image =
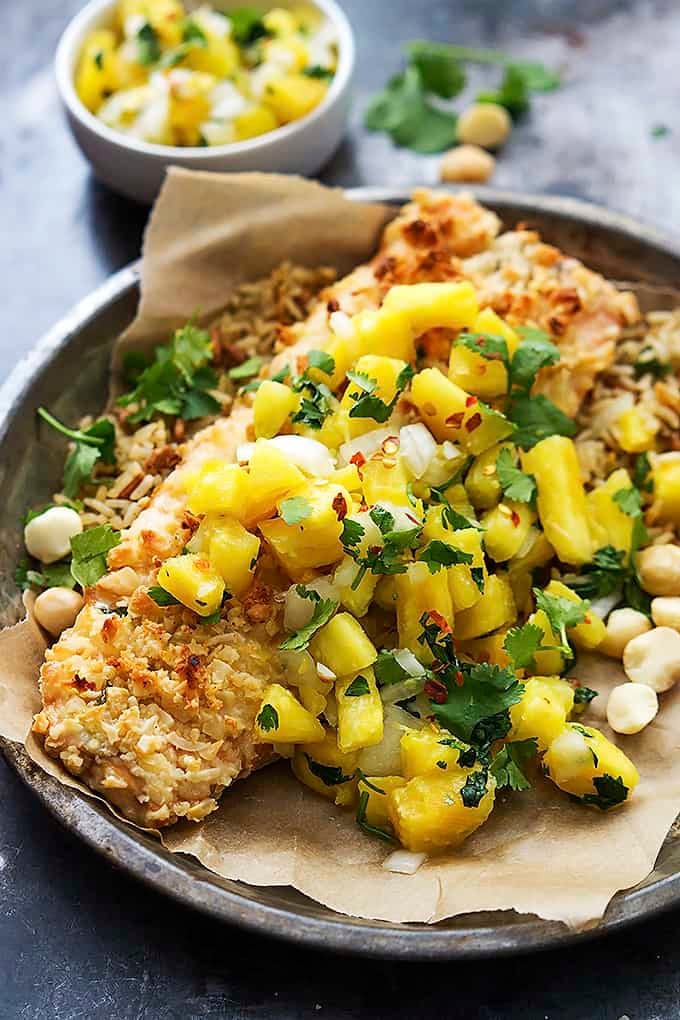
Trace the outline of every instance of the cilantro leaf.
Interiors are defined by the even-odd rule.
[[[228,11],[228,17],[231,24],[231,36],[238,45],[244,47],[252,46],[258,39],[272,35],[263,23],[261,11],[255,8],[243,7],[233,9]]]
[[[329,68],[316,64],[303,69],[301,73],[307,77],[320,80],[331,81],[334,77],[334,72]]]
[[[178,599],[159,585],[154,585],[148,588],[147,593],[152,600],[160,607],[166,607],[180,604]]]
[[[365,695],[370,694],[370,689],[368,681],[363,675],[357,675],[344,692],[344,697],[359,697]]]
[[[84,588],[94,585],[108,571],[106,555],[109,551],[120,543],[120,533],[113,530],[110,525],[98,525],[72,537],[71,542],[72,555],[71,572],[74,579]]]
[[[514,442],[523,449],[530,449],[542,439],[554,435],[572,436],[576,434],[577,428],[576,423],[561,411],[555,404],[542,394],[531,396],[521,394],[511,398],[506,414],[510,421],[517,426],[512,438]]]
[[[477,102],[486,102],[495,103],[504,107],[508,110],[513,119],[517,119],[529,109],[529,89],[527,78],[519,67],[515,65],[509,65],[506,69],[500,86],[498,90],[483,91],[476,96]]]
[[[581,797],[581,801],[585,804],[596,807],[603,811],[606,811],[625,801],[629,792],[621,777],[614,777],[606,773],[602,776],[593,777],[593,784],[597,790],[597,794],[586,794]]]
[[[66,426],[43,407],[39,407],[37,411],[38,416],[54,429],[74,442],[74,448],[69,454],[64,465],[63,488],[65,495],[70,498],[76,498],[83,484],[91,480],[94,467],[99,460],[109,464],[115,464],[115,428],[112,422],[104,418],[98,420],[86,429],[73,429]]]
[[[66,459],[64,466],[63,479],[63,490],[65,495],[72,498],[78,495],[83,485],[91,480],[94,467],[101,457],[98,448],[77,443]]]
[[[458,512],[449,503],[444,503],[442,506],[441,520],[443,527],[454,531],[471,529],[479,531],[485,531],[484,527],[476,520]]]
[[[596,551],[590,564],[585,565],[582,569],[581,574],[570,582],[570,587],[583,598],[600,598],[610,594],[623,584],[627,569],[624,564],[625,552],[608,545]]]
[[[621,489],[613,494],[612,499],[626,515],[633,517],[637,517],[642,514],[641,492],[635,487],[631,487],[626,489]]]
[[[424,89],[442,98],[449,99],[454,97],[462,91],[466,83],[466,76],[459,62],[452,60],[448,55],[433,48],[428,49],[422,48],[411,57],[413,65],[417,68]]]
[[[592,689],[586,686],[579,685],[574,687],[574,705],[587,705],[597,697],[599,692]]]
[[[260,356],[253,356],[240,364],[233,367],[227,373],[230,379],[235,380],[246,379],[257,375],[265,360]]]
[[[479,804],[486,793],[488,788],[488,774],[486,770],[478,770],[468,776],[465,783],[460,791],[461,799],[465,807],[472,808],[476,808]]]
[[[307,355],[308,366],[317,369],[327,375],[332,375],[335,369],[335,361],[332,356],[323,351],[317,350],[310,350]]]
[[[541,646],[544,636],[543,630],[535,624],[526,623],[522,626],[510,628],[505,637],[503,647],[513,662],[515,669],[532,668],[534,664],[534,656]]]
[[[280,513],[281,517],[287,525],[295,525],[300,523],[310,517],[312,512],[311,505],[308,500],[303,497],[291,497],[282,501],[280,508]]]
[[[383,92],[374,97],[366,111],[364,123],[368,131],[386,131],[396,145],[407,147],[424,154],[440,152],[452,146],[456,140],[457,118],[455,114],[438,109],[427,100],[422,78],[418,67],[412,64],[404,72],[393,77]]]
[[[668,362],[662,361],[655,356],[640,358],[633,366],[634,379],[638,380],[648,374],[655,379],[663,379],[673,371],[672,365]],[[641,354],[645,353],[644,349]]]
[[[30,569],[28,558],[24,558],[18,565],[15,571],[14,579],[16,583],[23,591],[32,587],[41,588],[61,587],[74,588],[76,582],[71,573],[71,559],[64,559],[47,565],[43,565],[40,571]]]
[[[147,66],[154,64],[159,60],[162,54],[161,48],[158,36],[152,25],[148,22],[144,22],[136,34],[137,58],[140,64]]]
[[[512,66],[523,75],[528,89],[532,91],[552,91],[560,85],[560,76],[540,62],[516,59],[501,51],[491,49],[463,46],[444,43],[434,43],[422,40],[417,40],[407,43],[407,49],[412,59],[421,53],[438,53],[453,61],[505,67]]]
[[[306,760],[310,772],[324,783],[324,785],[330,787],[342,784],[352,780],[353,775],[345,775],[342,771],[342,767],[323,764],[314,760],[310,754],[304,752],[304,756]]]
[[[365,533],[365,528],[358,522],[346,516],[342,522],[342,531],[340,537],[340,541],[346,551],[358,545]]]
[[[426,674],[425,667],[421,665],[412,653],[407,651],[406,653],[413,661],[413,665],[406,669],[399,657],[399,652],[384,649],[379,652],[376,662],[372,663],[377,686],[387,686],[409,678],[423,678]]]
[[[507,369],[510,365],[507,343],[504,337],[483,333],[461,332],[455,342],[455,346],[463,346],[490,361],[501,361]]]
[[[534,476],[526,473],[516,467],[513,457],[509,449],[503,448],[499,454],[496,463],[496,469],[497,477],[505,495],[510,500],[529,503],[533,501],[537,492],[536,482]]]
[[[473,560],[473,555],[446,543],[440,540],[431,540],[420,555],[420,561],[427,563],[430,573],[435,574],[443,567],[449,567],[458,564],[471,564]]]
[[[440,674],[447,689],[447,700],[441,704],[431,701],[433,713],[442,725],[460,739],[470,743],[486,745],[490,734],[495,738],[508,732],[510,725],[508,709],[520,701],[525,686],[519,682],[511,670],[485,663],[465,667],[463,663],[458,671],[463,683],[457,682],[455,673],[450,676],[451,670]]]
[[[207,46],[207,38],[203,30],[195,19],[187,17],[184,22],[182,28],[182,38],[183,42],[193,42],[202,47]]]
[[[496,780],[498,789],[508,787],[514,791],[528,790],[531,786],[523,771],[523,766],[537,754],[537,741],[535,737],[520,741],[513,741],[506,744],[492,760],[489,770]]]
[[[576,602],[563,597],[550,594],[537,588],[533,588],[537,608],[543,611],[547,617],[553,632],[559,636],[561,643],[560,651],[569,658],[573,658],[573,653],[567,637],[567,629],[575,627],[584,620],[590,605],[586,599]]]
[[[300,376],[296,376],[292,381],[293,390],[302,395],[299,409],[291,418],[292,422],[305,424],[314,429],[320,429],[328,415],[332,413],[334,402],[333,394],[325,383],[318,383],[310,379],[306,373]]]
[[[634,485],[643,492],[650,492],[653,490],[653,480],[649,477],[652,470],[650,461],[647,453],[642,453],[637,456],[634,464],[632,480]]]
[[[307,624],[299,629],[283,641],[279,647],[283,650],[293,650],[297,651],[306,649],[315,633],[329,621],[338,607],[338,602],[331,599],[320,599],[317,594],[316,602],[312,616]],[[301,586],[297,586],[297,591],[301,594],[300,590]],[[311,597],[308,593],[307,597]]]
[[[550,339],[548,335],[531,327],[520,327],[518,331],[522,338],[513,356],[510,370],[511,384],[519,393],[528,394],[540,369],[556,363],[560,360],[560,350]]]
[[[257,717],[257,723],[263,732],[270,732],[279,728],[279,716],[275,707],[270,704],[264,704]]]

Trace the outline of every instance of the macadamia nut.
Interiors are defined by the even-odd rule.
[[[645,684],[658,692],[666,691],[673,687],[680,677],[680,633],[668,627],[658,627],[632,639],[625,647],[623,655],[623,666],[625,672],[631,682]]]
[[[658,698],[656,692],[646,684],[629,682],[619,685],[612,690],[609,697],[606,710],[608,723],[615,732],[627,735],[638,733],[648,725],[655,717],[658,711]]]
[[[645,591],[653,595],[668,596],[680,596],[680,546],[668,544],[648,547],[638,555],[637,566],[641,585]]]
[[[670,627],[680,631],[680,597],[676,596],[665,597],[661,596],[653,599],[651,605],[651,612],[654,623],[658,626]]]
[[[461,145],[448,151],[444,156],[440,165],[440,177],[442,181],[484,183],[489,179],[495,168],[495,158],[483,149],[475,145]]]
[[[612,611],[607,620],[605,638],[598,647],[598,651],[614,658],[621,659],[626,645],[634,638],[652,629],[652,623],[645,614],[628,607]]]
[[[83,527],[79,514],[71,508],[63,506],[53,506],[34,517],[24,527],[24,543],[29,554],[45,564],[53,563],[67,556],[71,552],[70,539],[81,532]]]
[[[39,624],[55,637],[59,637],[64,630],[73,625],[78,614],[83,605],[83,597],[77,592],[65,587],[54,587],[47,589],[37,596],[33,609],[35,617]]]
[[[498,104],[494,103],[476,103],[463,112],[459,117],[457,129],[457,137],[460,142],[492,149],[501,146],[507,139],[511,131],[512,121],[506,109]]]

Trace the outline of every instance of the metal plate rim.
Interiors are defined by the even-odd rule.
[[[290,908],[255,902],[218,885],[210,885],[210,871],[204,880],[161,851],[143,844],[133,831],[115,823],[113,817],[39,770],[19,745],[0,739],[0,747],[9,765],[64,827],[117,867],[160,892],[218,920],[230,922],[257,933],[287,939],[307,947],[357,953],[384,958],[433,959],[483,957],[549,949],[595,937],[649,917],[680,903],[680,873],[664,877],[650,886],[625,893],[628,914],[623,916],[613,906],[598,927],[576,932],[559,923],[530,917],[520,923],[489,928],[475,927],[473,914],[468,928],[449,929],[425,925],[390,925],[330,914],[327,918],[314,918]],[[107,305],[139,285],[139,260],[116,272],[59,320],[17,364],[0,389],[0,437],[6,430],[31,381],[88,321],[95,319]],[[499,209],[518,205],[616,231],[647,244],[680,261],[680,244],[627,216],[582,200],[474,187],[475,196]],[[411,189],[367,187],[345,191],[352,200],[400,203],[409,200]]]

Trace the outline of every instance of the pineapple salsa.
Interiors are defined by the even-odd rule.
[[[112,27],[94,30],[85,40],[76,73],[75,88],[84,105],[109,127],[143,141],[170,146],[217,146],[254,138],[305,116],[322,102],[337,65],[337,48],[332,28],[314,7],[303,6],[293,9],[273,8],[265,13],[245,6],[226,13],[206,4],[188,13],[180,0],[120,0]]]
[[[150,594],[160,606],[178,602],[205,619],[218,615],[226,598],[244,596],[261,567],[283,575],[285,639],[279,645],[287,682],[267,686],[257,714],[255,739],[291,761],[296,778],[316,792],[353,811],[365,832],[422,855],[458,846],[489,817],[499,790],[527,790],[540,772],[574,800],[605,811],[627,801],[639,779],[635,766],[604,734],[578,720],[597,692],[564,677],[579,651],[604,647],[608,630],[594,603],[604,595],[641,617],[650,611],[637,553],[648,543],[642,505],[654,487],[657,516],[677,527],[680,467],[637,460],[634,479],[623,466],[587,493],[582,482],[574,442],[576,424],[545,396],[531,392],[537,373],[560,360],[559,347],[534,327],[513,328],[489,308],[480,311],[470,282],[393,285],[379,309],[349,315],[331,311],[332,340],[287,365],[284,351],[269,374],[245,385],[253,402],[252,441],[240,445],[235,464],[209,459],[186,479],[186,506],[200,523],[183,553],[164,561]],[[417,338],[434,328],[451,337],[447,368],[425,363]]]

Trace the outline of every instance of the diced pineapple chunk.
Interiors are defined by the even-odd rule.
[[[655,446],[655,439],[660,427],[660,421],[643,405],[637,404],[622,413],[615,425],[613,431],[622,449],[629,453],[639,453],[653,450]]]
[[[512,726],[509,740],[523,740],[536,737],[539,750],[544,751],[563,730],[574,703],[574,695],[572,685],[558,676],[536,676],[524,681],[525,689],[520,701],[509,709]]]
[[[601,644],[606,635],[606,627],[602,619],[593,609],[589,608],[582,622],[567,630],[568,635],[578,647],[588,650],[594,650]],[[551,580],[545,590],[547,594],[563,598],[573,602],[581,603],[583,601],[578,594],[561,582],[556,580]]]
[[[496,313],[489,306],[479,311],[472,327],[472,331],[500,337],[505,340],[510,358],[514,355],[520,343],[520,338],[515,330]]]
[[[419,411],[425,424],[439,441],[449,440],[460,445],[470,453],[479,454],[512,433],[513,426],[503,415],[487,407],[454,383],[436,368],[427,368],[415,374],[411,386],[411,399]]]
[[[498,479],[496,466],[499,455],[503,449],[513,450],[512,444],[506,443],[493,446],[475,458],[465,478],[465,489],[472,505],[477,509],[490,509],[497,505],[502,496],[502,488]]]
[[[510,500],[505,500],[483,515],[480,522],[485,529],[484,544],[487,554],[496,562],[504,562],[516,555],[523,546],[529,534],[531,526],[536,519],[536,514],[527,504]]]
[[[331,480],[335,483],[345,488],[351,493],[362,493],[362,481],[357,468],[355,464],[349,464],[344,467],[335,470],[331,476]]]
[[[285,36],[293,34],[297,31],[297,22],[294,14],[290,11],[279,7],[275,7],[263,14],[262,21],[268,32],[275,36]]]
[[[408,320],[401,311],[383,307],[377,310],[369,309],[363,310],[352,317],[352,326],[355,334],[359,352],[363,354],[383,355],[400,358],[409,362],[414,359],[415,350],[413,330]]]
[[[501,360],[491,360],[465,346],[453,345],[451,352],[449,366],[449,378],[459,386],[485,400],[506,394],[508,386],[508,377],[506,368]],[[510,358],[519,344],[519,336],[493,310],[487,307],[478,313],[470,328],[472,333],[491,335],[505,340]]]
[[[307,515],[297,523],[287,524],[283,516],[260,523],[260,529],[282,566],[292,578],[299,578],[310,568],[324,566],[339,561],[344,553],[340,538],[342,531],[342,519],[353,504],[349,493],[336,484],[324,481],[310,481],[295,490],[292,499],[304,501],[298,505]],[[285,513],[287,503],[285,499],[277,501],[279,513]]]
[[[420,775],[424,775],[437,769],[459,771],[465,767],[458,759],[467,752],[473,764],[475,756],[471,749],[461,741],[458,741],[445,731],[429,726],[422,729],[405,732],[401,739],[401,772],[407,780]]]
[[[432,575],[427,564],[420,562],[408,564],[407,572],[396,575],[394,581],[396,600],[397,622],[400,646],[408,648],[416,654],[421,661],[430,661],[432,656],[425,644],[418,641],[423,632],[422,614],[438,613],[450,627],[453,622],[453,610],[446,571],[442,570]]]
[[[183,25],[186,13],[182,3],[177,0],[120,0],[116,13],[121,29],[125,29],[126,23],[132,15],[141,15],[149,22],[163,44],[170,46],[176,46],[181,42]]]
[[[299,402],[299,396],[289,387],[281,383],[265,379],[260,385],[256,393],[253,408],[255,434],[257,438],[270,439],[277,435],[292,413],[297,409]]]
[[[278,502],[293,490],[301,487],[305,479],[302,473],[277,446],[264,439],[258,439],[251,456],[247,486],[244,524],[249,526],[272,514]]]
[[[353,365],[362,353],[362,342],[354,329],[349,336],[332,335],[330,339],[324,345],[324,351],[333,358],[335,367],[330,379],[329,385],[331,389],[335,390],[345,378],[347,372]]]
[[[246,530],[240,522],[225,518],[215,521],[210,533],[207,554],[212,567],[221,575],[230,594],[236,596],[240,595],[250,587],[253,577],[260,546],[259,538]]]
[[[625,552],[627,561],[631,551],[634,519],[623,511],[613,498],[617,492],[631,488],[632,483],[628,472],[624,467],[616,470],[601,484],[588,493],[586,497],[591,529],[596,545],[600,548],[609,545]]]
[[[406,780],[400,776],[391,776],[368,776],[359,780],[358,787],[359,796],[365,793],[367,797],[364,818],[369,825],[383,829],[389,824],[387,795],[392,791],[402,787],[406,784]]]
[[[378,582],[378,576],[369,571],[365,572],[359,581],[358,579],[361,569],[353,558],[346,555],[336,569],[333,579],[334,586],[337,588],[341,604],[355,617],[360,618],[366,615]]]
[[[671,452],[657,456],[654,462],[652,473],[654,497],[653,509],[658,521],[680,527],[680,452]]]
[[[192,472],[186,475],[185,484],[188,494],[188,508],[193,514],[216,513],[225,513],[240,519],[244,511],[248,489],[248,474],[236,464],[225,464],[216,460],[211,460],[204,463],[197,473]]]
[[[469,325],[476,317],[478,308],[476,294],[470,282],[455,283],[443,282],[393,286],[386,295],[382,307],[388,311],[396,311],[404,315],[416,337],[430,329],[439,327],[459,329]]]
[[[366,462],[361,469],[363,493],[367,504],[371,506],[377,503],[391,503],[413,510],[409,498],[407,488],[409,476],[400,458],[393,459],[376,456]]]
[[[472,606],[480,599],[486,583],[487,573],[482,546],[482,537],[480,532],[473,528],[453,531],[444,527],[441,507],[432,506],[427,511],[423,533],[424,541],[439,540],[471,555],[473,559],[470,564],[457,564],[449,568],[445,568],[454,614]],[[473,567],[476,572],[479,585],[472,574]]]
[[[210,94],[216,83],[215,76],[194,72],[188,81],[183,81],[177,86],[171,85],[169,93],[169,120],[173,144],[183,146],[195,146],[201,143],[201,125],[209,116],[211,107]]]
[[[188,554],[170,558],[164,562],[158,573],[157,583],[181,603],[201,616],[210,616],[220,608],[225,588],[224,581],[205,556],[198,554]]]
[[[187,54],[185,61],[186,66],[196,71],[208,73],[219,79],[231,78],[239,67],[240,63],[239,51],[237,45],[229,37],[220,37],[203,28],[202,29],[206,38],[206,45],[192,47]]]
[[[574,796],[585,799],[585,803],[605,810],[628,799],[639,780],[638,771],[624,753],[598,730],[575,723],[568,723],[550,745],[543,759],[543,763],[549,777],[559,788]]]
[[[543,676],[561,673],[565,667],[565,660],[559,649],[560,637],[553,632],[548,618],[544,611],[540,609],[532,613],[528,618],[527,622],[540,628],[543,632],[543,636],[539,650],[535,653],[533,666],[527,667],[527,674],[534,674]]]
[[[562,561],[569,564],[581,565],[591,561],[595,546],[590,533],[586,499],[575,446],[571,439],[555,435],[541,441],[523,455],[522,461],[524,470],[534,475],[538,488],[537,507],[542,526],[548,540]]]
[[[237,140],[242,141],[265,134],[274,130],[278,127],[279,123],[273,111],[264,105],[253,105],[239,114],[234,119],[234,127]]]
[[[335,730],[327,729],[323,741],[307,746],[303,744],[297,747],[292,761],[293,772],[299,780],[316,792],[342,806],[350,805],[355,798],[357,785],[355,775],[357,760],[357,753],[343,753],[338,746]]]
[[[443,771],[437,769],[427,775],[414,777],[403,787],[395,789],[388,794],[388,817],[400,842],[410,851],[434,853],[460,844],[487,820],[494,805],[496,782],[492,774]],[[478,783],[487,787],[477,805],[466,795],[470,806],[466,806],[462,796],[463,787],[468,791],[475,781],[473,775],[479,776]]]
[[[382,702],[375,681],[373,670],[369,668],[348,677],[344,677],[336,682],[335,688],[338,716],[338,728],[337,739],[339,747],[344,753],[379,744],[383,737],[384,723]]]
[[[371,393],[388,405],[397,393],[397,381],[400,374],[408,365],[405,361],[394,358],[369,354],[359,358],[352,371],[367,376],[378,384]],[[354,438],[376,428],[376,420],[370,417],[350,417],[350,413],[356,405],[358,398],[364,396],[366,391],[358,384],[350,380],[340,403],[340,411],[345,415],[347,434],[348,438]]]
[[[116,42],[115,34],[106,28],[91,32],[86,38],[79,61],[75,78],[75,88],[82,103],[92,112],[96,112],[104,100],[118,85],[116,78],[116,60],[115,56]]]
[[[504,644],[507,634],[507,629],[487,636],[463,641],[457,641],[458,650],[477,662],[487,662],[504,668],[513,665],[505,649]]]
[[[457,614],[454,629],[455,638],[465,640],[482,636],[500,628],[514,623],[517,617],[516,605],[511,587],[506,577],[499,574],[489,574],[485,585],[485,589],[479,600],[471,607]]]
[[[316,661],[325,665],[337,676],[342,677],[357,673],[368,668],[377,659],[377,652],[372,642],[361,625],[348,613],[338,613],[324,626],[319,630],[310,643],[310,650]]]
[[[270,107],[280,123],[285,124],[299,119],[307,115],[324,99],[327,89],[327,82],[298,73],[291,73],[272,80],[267,84],[263,98],[266,105]]]
[[[309,744],[324,741],[326,735],[322,725],[297,699],[288,689],[279,684],[275,683],[267,686],[263,695],[255,726],[255,738],[256,742],[277,743]]]

